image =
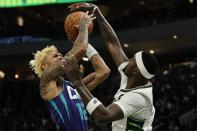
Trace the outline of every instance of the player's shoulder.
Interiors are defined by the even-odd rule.
[[[118,100],[127,104],[139,106],[146,106],[147,102],[146,98],[142,95],[142,94],[130,91],[126,93]]]
[[[70,81],[66,80],[64,80],[64,86],[68,86],[73,87],[73,85]]]
[[[127,66],[129,62],[128,61],[124,61],[126,62],[122,62],[119,66],[118,64],[118,71],[120,72]]]

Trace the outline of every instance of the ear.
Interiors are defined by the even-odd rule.
[[[46,64],[42,64],[41,67],[43,70],[47,68],[49,66]]]
[[[139,74],[139,69],[137,67],[133,69],[133,73],[134,75]]]

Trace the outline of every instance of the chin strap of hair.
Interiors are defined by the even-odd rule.
[[[142,75],[143,76],[148,79],[151,79],[154,75],[149,73],[144,65],[142,57],[142,52],[144,51],[140,51],[136,53],[135,56],[136,63],[139,70]]]

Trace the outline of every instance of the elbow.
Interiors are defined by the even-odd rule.
[[[97,73],[97,80],[101,82],[108,78],[110,74],[111,70],[109,69],[105,69],[100,71]]]
[[[79,50],[79,51],[81,55],[85,55],[87,50],[88,49],[84,46],[85,47],[81,47]]]
[[[106,117],[108,116],[104,116],[100,117],[94,117],[97,123],[102,124],[110,123],[111,121]]]
[[[112,71],[108,68],[104,69],[102,74],[101,77],[102,78],[106,79],[108,76],[109,78],[109,76],[111,72]]]
[[[81,59],[86,53],[87,49],[84,47],[79,47],[81,48],[77,48],[79,49],[77,50],[75,55],[78,60],[82,60]]]
[[[95,119],[97,123],[102,124],[111,123],[107,121],[106,121],[103,119]]]
[[[111,122],[113,115],[112,117],[113,112],[112,112],[105,107],[101,106],[99,106],[95,111],[94,110],[92,114],[91,114],[95,119],[97,122],[103,124],[101,123],[106,123]]]

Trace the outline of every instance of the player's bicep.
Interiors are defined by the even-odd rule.
[[[113,103],[111,104],[107,107],[107,108],[110,113],[109,117],[110,115],[110,120],[111,122],[117,120],[122,119],[124,116],[124,112],[123,111],[117,104]]]
[[[108,49],[113,59],[117,66],[118,67],[120,67],[118,66],[124,62],[128,61],[128,59],[126,55],[122,49],[122,48],[118,46],[114,46],[114,44],[108,44]]]
[[[125,102],[120,101],[117,101],[113,103],[116,104],[118,106],[120,106],[118,107],[122,110],[123,114],[125,117],[135,113],[136,112],[136,108],[135,105],[125,103]]]
[[[122,119],[124,116],[123,112],[119,106],[113,103],[111,104],[107,107],[106,108],[102,108],[102,106],[98,107],[93,113],[92,115],[94,116],[97,122],[102,123],[109,123],[113,121]]]

